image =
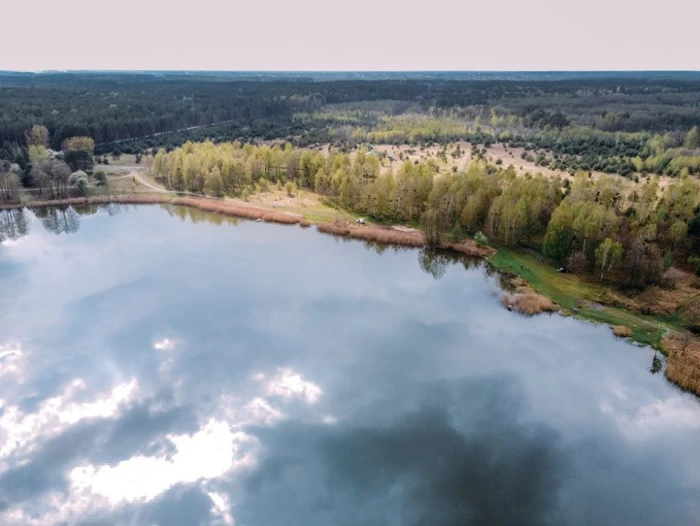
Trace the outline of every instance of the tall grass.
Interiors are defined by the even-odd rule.
[[[684,390],[688,391],[700,396],[700,343],[692,339],[687,335],[673,333],[663,340],[663,345],[668,355],[667,365],[665,373],[666,378],[677,385]]]
[[[613,326],[613,332],[615,336],[622,338],[630,338],[632,335],[632,329],[626,326],[622,325],[617,325]]]
[[[295,214],[248,205],[225,201],[195,198],[191,197],[174,198],[170,202],[176,205],[183,205],[199,209],[205,211],[243,218],[256,220],[259,219],[268,222],[272,222],[284,224],[297,224],[301,222],[302,217]]]
[[[402,231],[389,228],[371,225],[363,226],[358,226],[339,220],[335,220],[330,222],[319,224],[317,228],[319,232],[384,244],[391,244],[417,248],[425,246],[426,242],[425,237],[422,232],[416,231]]]
[[[509,309],[527,316],[532,316],[544,312],[557,312],[558,306],[545,296],[541,295],[526,287],[518,287],[518,289],[514,294],[504,293],[501,299],[502,303]]]
[[[462,242],[445,242],[441,243],[441,248],[451,250],[472,257],[485,258],[493,256],[496,254],[496,250],[490,247],[477,245],[475,242],[467,240]]]
[[[373,225],[360,226],[337,219],[332,221],[319,224],[317,228],[319,232],[384,244],[396,245],[419,248],[426,246],[427,241],[424,233],[415,229],[403,229]],[[483,258],[493,256],[497,251],[489,247],[482,247],[470,240],[460,242],[444,242],[440,244],[440,248],[460,253],[467,256]]]

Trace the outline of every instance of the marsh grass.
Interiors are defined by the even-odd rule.
[[[319,224],[317,228],[320,232],[344,237],[348,237],[382,244],[421,248],[426,246],[426,239],[424,233],[414,228],[405,228],[384,226],[373,224],[361,226],[338,219]],[[492,256],[497,252],[493,248],[479,246],[471,240],[457,242],[442,242],[440,248],[471,257],[483,258]]]
[[[543,312],[550,313],[558,311],[557,305],[548,298],[526,287],[518,287],[514,294],[504,293],[501,298],[502,303],[509,309],[527,316],[532,316]]]
[[[622,325],[617,325],[612,327],[613,332],[615,336],[622,338],[630,338],[632,335],[632,329],[626,326]]]
[[[484,258],[493,256],[496,254],[496,250],[487,246],[480,246],[470,240],[459,242],[443,242],[440,248],[452,250],[467,256],[473,257]]]
[[[686,335],[674,333],[665,338],[663,344],[668,356],[665,374],[666,378],[684,390],[700,395],[700,343]]]
[[[319,224],[317,228],[319,232],[384,244],[390,244],[417,248],[425,246],[426,240],[422,232],[416,231],[402,231],[374,225],[358,226],[339,220],[335,220],[328,222]]]
[[[189,197],[171,199],[171,204],[187,206],[210,212],[242,218],[255,220],[260,219],[266,222],[273,222],[283,224],[299,224],[303,218],[299,215],[248,205],[239,204],[234,202],[219,200],[202,199]]]

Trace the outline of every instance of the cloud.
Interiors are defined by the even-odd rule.
[[[25,355],[20,342],[12,341],[0,346],[0,379],[4,376],[14,376],[14,381],[19,383],[23,382],[22,372],[24,368]]]
[[[156,342],[153,347],[157,350],[168,350],[166,351],[173,350],[175,347],[175,342],[167,338],[161,340]]]
[[[212,501],[212,515],[219,518],[226,526],[234,526],[234,520],[231,511],[231,506],[227,495],[215,492],[207,492]]]
[[[280,368],[274,377],[269,380],[267,384],[267,394],[274,396],[279,396],[285,398],[300,398],[310,404],[316,403],[319,399],[322,393],[321,388],[312,382],[306,381],[299,374],[288,368]],[[254,379],[264,379],[264,376],[256,375]]]

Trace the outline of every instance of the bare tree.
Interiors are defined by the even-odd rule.
[[[17,175],[12,168],[12,166],[9,161],[4,160],[0,160],[0,199],[8,201],[17,201],[19,197],[19,189],[20,183]]]

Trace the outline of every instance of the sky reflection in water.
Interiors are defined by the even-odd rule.
[[[654,353],[612,338],[609,329],[554,315],[525,319],[500,307],[498,281],[480,264],[427,260],[416,251],[378,250],[292,227],[242,222],[178,208],[113,206],[97,209],[0,213],[0,524],[251,525],[412,524],[700,524],[700,403],[648,372]]]

